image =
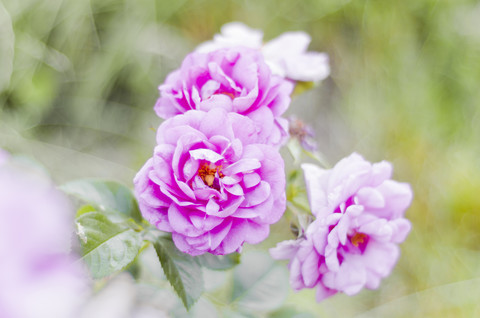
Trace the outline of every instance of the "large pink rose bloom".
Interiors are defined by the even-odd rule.
[[[238,47],[218,50],[208,53],[199,53],[195,52],[188,55],[183,62],[181,68],[168,75],[164,84],[159,87],[161,97],[157,101],[154,109],[159,117],[166,119],[189,110],[198,110],[207,111],[214,108],[220,108],[247,116],[256,123],[256,128],[259,134],[259,142],[279,146],[288,138],[288,123],[286,119],[280,117],[288,108],[293,87],[293,83],[278,76],[274,76],[264,61],[261,53],[256,50]]]
[[[14,160],[9,160],[7,155],[0,150],[0,280],[0,317],[11,318],[55,318],[76,317],[79,307],[89,292],[88,279],[84,271],[70,253],[70,242],[73,231],[73,218],[74,212],[66,198],[54,186],[41,170]]]
[[[317,219],[309,225],[302,239],[283,242],[270,250],[272,256],[277,259],[289,259],[290,283],[295,290],[317,287],[317,300],[319,301],[338,292],[350,295],[356,294],[363,288],[377,289],[382,279],[390,274],[399,256],[398,244],[404,241],[411,228],[410,222],[403,215],[413,199],[410,185],[391,180],[392,168],[391,164],[386,162],[371,164],[356,153],[340,161],[332,170],[325,170],[311,164],[303,165],[311,209]]]
[[[255,124],[247,117],[234,113],[227,113],[224,109],[216,108],[208,112],[190,111],[167,120],[158,128],[157,143],[153,157],[149,159],[134,179],[135,191],[141,212],[146,219],[162,231],[172,232],[173,241],[181,251],[194,255],[198,255],[208,252],[221,255],[239,251],[244,243],[257,244],[269,235],[269,225],[278,221],[286,209],[284,163],[277,150],[271,146],[257,143],[258,139]]]

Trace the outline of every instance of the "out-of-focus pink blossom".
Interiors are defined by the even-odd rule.
[[[221,34],[216,34],[213,40],[201,44],[197,49],[198,52],[210,52],[221,48],[242,46],[260,50],[264,56],[267,63],[274,74],[294,80],[299,81],[319,81],[325,79],[330,73],[328,54],[323,53],[307,51],[311,39],[309,35],[304,32],[287,32],[272,40],[264,44],[262,40],[263,38],[263,31],[252,29],[240,22],[232,22],[222,26],[221,30]]]
[[[134,178],[135,192],[141,212],[146,219],[162,231],[172,232],[173,241],[181,251],[194,255],[198,255],[208,252],[214,254],[227,254],[240,250],[244,242],[255,244],[265,239],[269,233],[269,225],[278,221],[284,213],[286,205],[284,163],[277,150],[271,146],[259,143],[255,123],[247,117],[234,113],[227,113],[223,108],[214,108],[208,112],[190,111],[167,120],[159,127],[157,135],[157,145],[152,156]]]
[[[83,302],[88,291],[88,280],[83,269],[69,253],[71,236],[73,231],[73,212],[67,199],[56,189],[47,176],[37,169],[4,157],[0,164],[0,260],[0,318],[58,318],[75,317],[79,305]]]
[[[318,146],[315,140],[315,132],[313,128],[309,125],[294,116],[291,116],[288,118],[289,122],[289,133],[291,138],[295,138],[299,141],[301,146],[306,150],[311,152],[317,150]]]
[[[221,108],[227,111],[241,114],[248,117],[254,121],[259,135],[259,142],[278,146],[285,142],[288,135],[288,121],[280,116],[287,110],[290,103],[293,83],[278,76],[272,75],[262,56],[258,51],[246,48],[232,48],[230,49],[222,49],[208,53],[201,53],[195,52],[188,55],[183,62],[181,68],[169,74],[164,83],[159,88],[161,95],[154,108],[159,117],[166,119],[189,110],[198,110],[207,111],[214,108]]]
[[[0,164],[4,163],[8,160],[9,156],[10,156],[8,152],[0,148]]]
[[[270,251],[272,256],[277,259],[289,259],[290,281],[295,290],[317,287],[317,300],[319,301],[338,292],[343,292],[349,295],[356,294],[363,288],[377,289],[382,279],[390,274],[399,256],[398,244],[404,241],[411,228],[410,222],[403,215],[413,199],[410,185],[391,180],[392,168],[391,164],[385,161],[374,164],[367,162],[359,154],[353,154],[338,163],[333,169],[325,170],[311,164],[302,165],[305,176],[311,209],[317,219],[309,225],[304,236],[298,240],[282,242]]]

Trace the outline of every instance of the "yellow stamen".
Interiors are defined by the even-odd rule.
[[[209,164],[204,164],[198,169],[198,174],[206,185],[210,187],[213,187],[214,182],[215,178],[215,175],[218,171],[218,176],[222,179],[224,175],[220,171],[222,167],[223,166],[217,166],[213,168],[211,168]]]
[[[235,95],[231,93],[227,92],[223,92],[222,94],[229,96],[232,100],[235,99]]]
[[[206,175],[203,179],[204,182],[207,186],[211,187],[213,184],[215,177],[214,175],[210,174]]]
[[[353,245],[357,247],[361,244],[365,242],[365,241],[368,236],[366,234],[360,233],[356,233],[350,240]]]

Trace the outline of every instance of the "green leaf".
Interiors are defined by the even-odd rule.
[[[310,313],[306,312],[300,312],[296,309],[291,307],[284,307],[274,312],[269,315],[269,318],[314,318],[314,315]]]
[[[112,181],[93,180],[83,179],[69,182],[59,188],[68,194],[76,197],[94,206],[102,211],[117,211],[139,222],[143,221],[136,201],[130,189],[119,183]]]
[[[15,36],[14,32],[11,18],[8,12],[1,2],[0,3],[0,69],[0,93],[4,90],[8,88],[13,69],[14,58]]]
[[[240,253],[234,253],[227,255],[214,255],[207,253],[202,255],[195,257],[200,265],[209,269],[216,270],[226,270],[230,269],[234,267],[240,263]]]
[[[84,205],[77,210],[76,217],[77,218],[84,214],[89,212],[93,212],[96,211],[96,208],[90,205]]]
[[[184,253],[180,252],[175,246],[171,239],[163,237],[158,237],[153,243],[166,277],[183,303],[188,311],[199,298],[203,292],[204,288],[203,276],[200,264],[194,259],[196,258]]]
[[[133,261],[138,254],[142,244],[141,234],[129,228],[124,225],[111,222],[106,216],[99,212],[94,211],[92,212],[86,212],[82,214],[76,219],[78,235],[79,235],[83,254],[83,259],[90,269],[94,278],[102,278],[122,269]]]
[[[254,316],[253,314],[240,312],[235,311],[230,308],[227,307],[222,310],[222,317],[225,318],[255,318],[259,316]]]
[[[282,265],[277,263],[266,253],[256,251],[247,253],[242,256],[242,263],[234,269],[234,287],[231,301],[237,305],[239,309],[253,312],[260,311],[266,311],[278,309],[284,302],[288,294],[289,286],[287,269]]]
[[[169,312],[170,316],[168,317],[183,318],[199,318],[220,317],[214,305],[208,300],[204,298],[200,298],[198,302],[196,302],[192,308],[188,311],[179,302],[177,306],[173,307]]]
[[[289,172],[288,177],[288,181],[289,183],[294,182],[298,178],[299,174],[300,174],[299,169],[293,169],[293,170]]]

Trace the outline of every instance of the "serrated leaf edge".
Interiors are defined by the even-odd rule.
[[[107,243],[111,239],[128,231],[130,231],[142,241],[141,238],[137,232],[130,228],[126,228],[114,234],[114,235],[109,237],[105,240],[103,241],[94,248],[89,251],[90,252],[83,254],[82,252],[82,257],[78,260],[83,260],[93,252],[99,248]],[[104,215],[100,212],[96,211],[91,211],[93,212],[87,212],[81,215],[75,222],[77,226],[77,227],[81,227],[83,230],[83,226],[79,221],[86,216],[91,213],[99,213],[100,215]],[[141,249],[141,245],[135,257],[133,257],[132,261],[126,264],[120,268],[114,271],[116,272],[121,271],[129,265],[138,255]],[[77,233],[84,243],[87,243],[87,238],[85,234],[86,233],[83,233],[83,237],[78,234],[80,233]],[[112,224],[119,225],[119,224],[112,222],[107,218],[107,220],[111,222]],[[99,277],[95,277],[98,278],[104,277],[106,276],[101,276]],[[94,276],[96,275],[91,274]],[[85,239],[82,238],[84,237]]]
[[[165,268],[166,264],[167,265],[160,255],[158,249],[163,250],[163,254],[164,252],[173,263],[173,261],[171,256],[161,242],[155,241],[153,244],[159,260],[169,283],[175,291],[180,298],[187,311],[191,309],[193,305],[197,302],[200,297],[196,299],[191,298],[193,300],[189,305],[187,302],[187,296],[185,288],[183,283],[180,278],[181,285],[181,290],[178,290],[172,282],[172,279],[168,276],[171,276]],[[175,265],[174,269],[178,277],[180,277],[179,271]]]

